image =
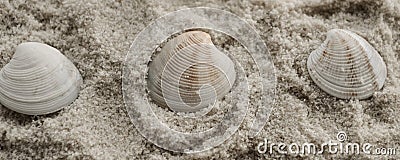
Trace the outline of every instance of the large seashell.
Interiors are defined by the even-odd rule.
[[[51,113],[59,110],[73,102],[77,98],[82,80],[81,75],[71,61],[70,61],[56,49],[45,44],[34,42],[27,42],[17,46],[16,51],[11,60],[0,72],[0,102],[8,108],[17,112],[30,115],[41,115]]]
[[[387,74],[386,66],[382,58],[378,53],[366,40],[354,33],[343,29],[332,29],[327,34],[327,38],[321,46],[310,54],[307,63],[308,70],[312,79],[321,89],[330,94],[339,98],[345,99],[349,99],[353,98],[358,99],[364,99],[368,98],[383,87]]]
[[[198,31],[190,31],[180,35],[167,42],[161,51],[149,65],[148,80],[148,88],[150,92],[150,96],[154,102],[160,106],[167,106],[174,111],[185,112],[193,112],[205,108],[228,93],[233,85],[236,75],[234,64],[228,56],[220,52],[212,43],[210,35],[204,32]]]

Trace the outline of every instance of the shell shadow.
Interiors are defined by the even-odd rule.
[[[5,119],[11,121],[11,123],[16,125],[19,126],[23,126],[35,124],[35,123],[33,122],[42,122],[44,119],[49,118],[53,118],[57,117],[60,113],[61,110],[56,112],[44,115],[27,115],[13,111],[0,104],[0,113],[3,117]],[[37,123],[36,125],[38,125],[41,123]]]

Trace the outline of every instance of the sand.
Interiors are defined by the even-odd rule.
[[[246,1],[241,3],[233,1],[208,1],[188,2],[183,0],[171,1],[88,1],[65,0],[67,1],[0,1],[0,69],[9,62],[17,45],[27,41],[36,41],[48,44],[58,49],[76,65],[83,77],[84,81],[80,95],[71,105],[56,113],[42,116],[27,116],[16,113],[0,105],[0,159],[182,159],[223,159],[307,158],[329,159],[333,158],[388,159],[400,159],[400,95],[399,91],[400,79],[400,2],[396,0],[356,0],[332,1],[314,0]],[[246,127],[242,128],[223,144],[211,150],[195,154],[177,153],[162,149],[147,141],[134,127],[124,105],[121,88],[122,65],[130,46],[136,35],[155,19],[176,10],[200,6],[213,7],[234,13],[255,27],[267,45],[276,69],[277,84],[275,104],[268,121],[259,136],[251,139],[245,136]],[[322,43],[328,29],[341,28],[351,30],[362,36],[374,46],[387,64],[388,74],[384,88],[366,100],[342,100],[331,96],[319,89],[311,79],[307,71],[306,62],[309,53]],[[330,140],[336,140],[338,131],[344,131],[348,137],[346,142],[369,143],[376,147],[397,148],[397,155],[351,155],[326,153],[317,155],[279,154],[275,148],[273,153],[258,153],[256,146],[266,138],[272,143],[314,143],[319,145]],[[256,94],[250,101],[256,103],[258,98]],[[241,50],[233,47],[233,51]]]

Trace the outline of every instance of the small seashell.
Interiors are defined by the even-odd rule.
[[[190,31],[180,35],[167,42],[161,51],[149,65],[149,69],[147,82],[150,96],[157,105],[165,107],[167,106],[174,111],[185,112],[194,112],[207,107],[214,102],[228,93],[232,87],[236,77],[234,64],[230,58],[218,50],[212,43],[210,35],[204,32],[198,31]]]
[[[353,32],[341,29],[332,29],[327,34],[327,38],[321,46],[310,54],[307,63],[308,70],[313,81],[323,90],[327,93],[342,99],[349,99],[353,98],[358,99],[364,99],[368,98],[383,87],[387,74],[386,66],[382,58],[374,48],[364,39]]]
[[[11,60],[0,72],[0,102],[6,107],[17,112],[29,115],[41,115],[55,112],[70,104],[77,98],[82,80],[81,75],[71,61],[70,61],[56,49],[45,44],[34,42],[27,42],[17,46],[16,51]]]

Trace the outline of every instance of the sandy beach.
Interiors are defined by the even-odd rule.
[[[17,113],[0,104],[0,159],[271,159],[400,159],[400,0],[306,0],[302,1],[290,0],[247,0],[243,2],[219,0],[190,2],[183,0],[149,1],[105,0],[100,1],[90,0],[24,1],[20,0],[10,1],[0,1],[0,69],[10,61],[18,44],[29,41],[42,42],[58,49],[75,64],[82,76],[83,82],[79,96],[72,104],[55,113],[38,116],[30,116]],[[124,102],[122,88],[122,70],[125,58],[136,35],[156,19],[174,11],[195,7],[209,7],[231,12],[253,26],[267,46],[274,65],[277,79],[275,102],[268,120],[265,126],[258,136],[251,138],[245,135],[246,127],[242,127],[222,144],[205,152],[190,154],[173,152],[156,146],[141,135],[132,123]],[[312,80],[307,70],[307,59],[310,53],[323,43],[326,37],[326,32],[335,28],[347,29],[354,32],[367,40],[378,52],[386,63],[388,74],[383,88],[366,100],[345,100],[334,97],[321,90]],[[361,144],[369,143],[374,148],[395,149],[396,155],[350,154],[331,154],[327,152],[320,154],[281,154],[276,147],[272,153],[260,153],[256,147],[267,139],[270,143],[298,144],[311,143],[320,146],[324,143],[331,141],[337,142],[337,135],[340,131],[347,135],[346,142]],[[214,43],[222,50],[242,59],[237,60],[243,64],[246,72],[253,72],[251,59],[245,58],[247,54],[240,45],[232,40],[217,33],[212,33]],[[164,114],[164,109],[153,107],[161,115],[161,119],[178,130],[193,131],[210,127],[218,121],[203,119],[186,122],[181,119],[171,118],[172,114]],[[250,106],[256,106],[261,96],[256,92],[258,86],[253,86],[254,90],[250,94]],[[248,76],[252,85],[252,75]]]

